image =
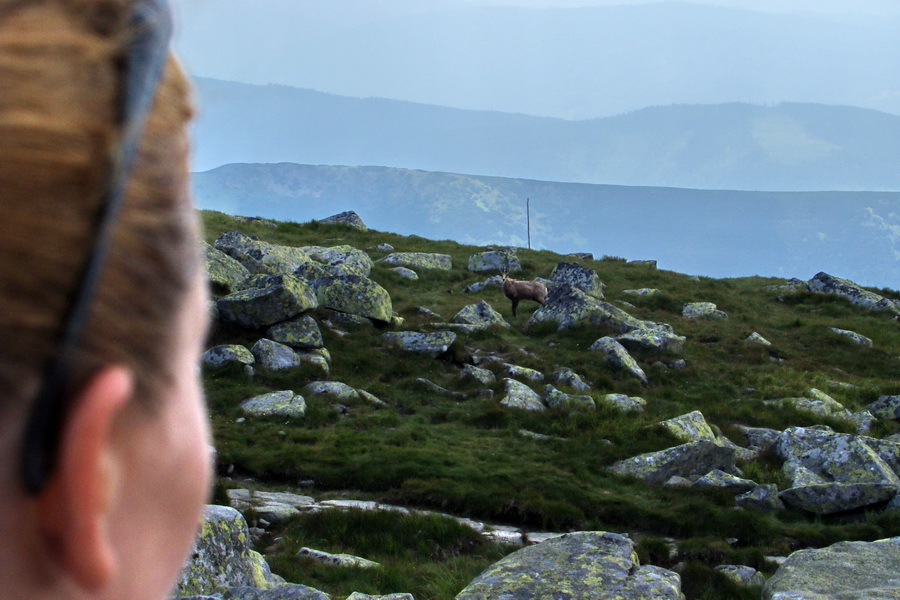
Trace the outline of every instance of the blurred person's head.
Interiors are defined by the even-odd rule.
[[[0,583],[5,597],[166,599],[191,543],[209,484],[208,432],[196,365],[206,326],[206,298],[198,247],[198,226],[188,192],[186,124],[191,115],[186,80],[173,60],[166,59],[138,145],[133,167],[128,171],[120,210],[112,218],[108,250],[98,252],[98,215],[103,214],[130,123],[120,122],[129,48],[135,37],[133,0],[0,0],[0,551]],[[86,265],[99,255],[97,286],[88,293],[83,325],[66,357],[59,399],[49,402],[51,419],[35,416],[42,392],[53,373],[70,321],[82,319],[71,311],[82,291]],[[47,436],[48,444],[35,443],[31,425],[36,419]],[[36,448],[47,468],[22,467]]]

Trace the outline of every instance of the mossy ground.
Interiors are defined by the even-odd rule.
[[[852,431],[847,423],[761,403],[767,399],[804,396],[810,387],[821,388],[854,412],[885,394],[900,394],[900,325],[886,314],[861,309],[840,298],[813,294],[781,295],[765,288],[784,281],[770,278],[709,279],[627,264],[615,258],[586,262],[545,251],[519,250],[523,279],[548,276],[560,259],[584,263],[599,272],[607,299],[641,319],[666,322],[686,338],[686,370],[654,368],[655,354],[633,352],[651,380],[647,386],[602,364],[587,348],[599,337],[616,333],[594,326],[559,332],[549,324],[523,329],[535,305],[523,302],[516,318],[498,287],[467,296],[462,289],[489,276],[466,272],[468,257],[484,248],[332,225],[284,223],[275,228],[236,222],[221,213],[204,212],[207,238],[211,243],[222,231],[239,230],[270,242],[295,246],[347,244],[364,249],[387,241],[399,251],[451,254],[451,271],[419,270],[419,281],[408,281],[377,262],[371,277],[389,291],[395,311],[406,319],[404,330],[429,330],[432,322],[414,310],[423,305],[448,320],[464,306],[485,299],[513,325],[462,336],[443,360],[403,354],[382,343],[383,328],[346,326],[346,337],[323,327],[324,343],[333,356],[331,379],[367,390],[391,405],[383,409],[359,400],[338,413],[328,400],[310,399],[303,420],[253,419],[238,423],[240,401],[271,390],[300,389],[313,375],[302,371],[288,376],[259,376],[250,383],[238,372],[206,375],[206,383],[220,465],[282,490],[301,481],[315,481],[314,494],[346,489],[355,495],[540,530],[608,530],[697,544],[684,573],[687,598],[747,598],[710,569],[717,564],[745,562],[771,573],[775,566],[758,558],[846,539],[876,539],[900,534],[900,519],[874,514],[814,519],[790,510],[774,514],[733,510],[733,497],[712,491],[654,488],[604,472],[604,467],[617,460],[679,443],[653,424],[697,409],[734,441],[743,444],[734,424],[776,428],[825,423],[840,431]],[[332,572],[302,564],[284,552],[306,538],[306,527],[298,523],[285,528],[283,545],[268,555],[277,573],[337,594],[353,586],[373,592],[417,591],[416,599],[451,599],[467,581],[509,549],[479,545],[440,552],[411,551],[380,573]],[[476,349],[548,374],[560,366],[570,367],[592,384],[594,399],[617,392],[647,399],[646,412],[623,414],[602,405],[592,413],[530,413],[501,408],[502,382],[493,385],[493,400],[478,398],[480,387],[459,377],[459,368]],[[356,553],[377,561],[385,557],[368,538],[384,536],[385,525],[372,515],[355,517],[352,535],[341,525],[314,543],[326,550]],[[731,317],[723,321],[686,320],[680,316],[683,304],[698,301],[714,302]],[[760,483],[784,483],[776,461],[766,458],[742,466],[746,476]],[[219,325],[209,343],[253,343],[264,334]],[[470,396],[463,401],[435,395],[415,381],[421,377]],[[874,340],[872,348],[861,347],[826,330],[831,326],[853,330]],[[664,294],[644,297],[622,295],[622,289],[657,287]],[[900,431],[896,423],[879,421],[872,434],[878,437]],[[540,441],[519,435],[520,428],[564,439]],[[773,343],[767,347],[743,341],[754,330]],[[456,534],[435,534],[436,546],[452,548]],[[854,385],[850,390],[836,386],[835,381]]]

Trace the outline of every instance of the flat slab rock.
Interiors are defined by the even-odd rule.
[[[515,552],[488,568],[457,595],[456,600],[665,600],[682,600],[680,575],[655,566],[640,566],[631,540],[618,534],[599,532],[577,532],[554,537],[542,543]]]

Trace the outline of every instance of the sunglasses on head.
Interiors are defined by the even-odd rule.
[[[58,444],[70,394],[71,368],[85,325],[111,240],[113,228],[122,204],[127,181],[134,163],[140,139],[165,65],[172,28],[172,20],[166,0],[136,0],[129,21],[130,37],[122,58],[122,73],[119,85],[116,121],[122,132],[119,147],[105,176],[103,196],[94,222],[95,240],[90,254],[85,261],[78,286],[72,296],[57,335],[57,350],[45,366],[40,387],[26,425],[21,473],[26,491],[30,494],[37,494],[43,489],[57,462]]]

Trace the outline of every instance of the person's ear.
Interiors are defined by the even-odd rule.
[[[42,535],[49,553],[76,584],[90,591],[98,591],[111,581],[117,568],[115,550],[109,528],[111,513],[121,481],[123,455],[117,449],[114,442],[114,424],[132,398],[134,384],[132,371],[118,366],[109,366],[95,373],[72,401],[61,433],[56,468],[45,489],[38,498],[37,505]]]

